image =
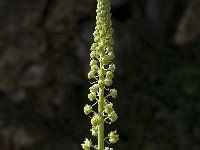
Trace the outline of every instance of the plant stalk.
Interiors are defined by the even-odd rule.
[[[104,87],[100,87],[99,90],[99,95],[98,110],[98,114],[101,118],[101,123],[98,127],[98,150],[104,150],[104,118],[103,114],[104,106]],[[104,79],[104,72],[102,63],[100,61],[100,70],[99,79],[103,81]]]

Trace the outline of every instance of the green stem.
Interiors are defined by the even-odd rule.
[[[101,123],[98,128],[98,150],[104,150],[104,119],[103,115],[104,105],[104,87],[100,87],[99,90],[99,95],[98,110],[98,114],[101,118],[101,120],[102,118]],[[104,79],[104,72],[102,63],[100,61],[100,70],[99,79],[103,81]]]

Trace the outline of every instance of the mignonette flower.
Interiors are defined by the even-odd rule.
[[[114,111],[113,106],[113,104],[111,103],[107,104],[105,106],[105,111],[108,115],[109,114]]]
[[[96,99],[96,93],[94,92],[92,92],[88,94],[88,99],[89,97],[90,101],[94,101],[92,100]]]
[[[107,71],[106,74],[106,78],[108,78],[112,79],[114,76],[114,75],[111,71]]]
[[[115,130],[116,131],[111,131],[108,135],[110,144],[111,143],[116,143],[119,139],[119,135],[117,135],[117,131]]]
[[[93,59],[90,61],[90,66],[92,66],[97,65],[97,61]]]
[[[93,59],[98,57],[97,53],[94,51],[93,50],[90,54],[90,57]]]
[[[84,113],[87,115],[92,112],[92,106],[87,104],[88,105],[85,105],[84,109]]]
[[[96,114],[92,117],[91,122],[91,124],[94,126],[98,126],[101,122],[101,117],[97,114]]]
[[[112,71],[110,72],[115,72],[115,68],[116,70],[115,65],[116,64],[110,64],[108,70]]]
[[[91,71],[97,72],[98,70],[98,66],[96,65],[92,65],[91,67]]]
[[[88,79],[96,78],[95,77],[95,72],[94,71],[90,71],[88,74]]]
[[[105,56],[101,59],[101,63],[107,65],[109,62],[109,60],[107,56]]]
[[[109,86],[113,83],[112,79],[108,78],[104,78],[106,79],[104,81],[105,85]]]
[[[98,84],[94,84],[93,86],[89,88],[90,90],[90,92],[97,92],[99,87]]]
[[[111,60],[112,60],[116,57],[115,56],[113,52],[109,52],[108,54],[108,58]]]
[[[94,125],[90,131],[92,132],[92,136],[97,136],[98,134],[98,126],[95,127]]]
[[[111,89],[110,91],[110,95],[112,98],[116,98],[117,94],[117,90],[115,89]]]
[[[83,144],[80,145],[82,146],[83,150],[90,150],[90,147],[92,147],[92,143],[91,140],[89,140],[86,138]]]
[[[115,122],[117,120],[118,116],[115,111],[112,111],[112,112],[108,114],[108,118],[109,118],[111,122]]]

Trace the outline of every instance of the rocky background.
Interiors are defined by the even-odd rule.
[[[81,150],[80,145],[85,137],[90,136],[89,129],[90,129],[89,120],[83,113],[82,109],[87,102],[87,96],[89,84],[87,77],[87,73],[89,69],[89,48],[93,41],[92,36],[95,25],[95,18],[96,0],[0,0],[0,128],[0,150]],[[114,85],[119,91],[118,99],[115,104],[119,117],[119,121],[110,127],[119,130],[120,142],[115,145],[115,150],[200,150],[200,144],[200,37],[200,0],[112,0],[112,10],[115,44],[117,70]]]

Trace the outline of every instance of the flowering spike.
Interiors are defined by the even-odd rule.
[[[89,101],[95,101],[93,105],[86,105],[84,108],[84,113],[87,115],[93,112],[93,116],[91,118],[92,130],[91,128],[92,136],[97,137],[98,141],[98,145],[92,145],[91,140],[86,139],[85,143],[81,145],[84,150],[89,150],[92,148],[99,150],[112,150],[114,148],[104,147],[105,143],[105,139],[109,139],[108,143],[115,143],[119,140],[118,136],[115,131],[110,132],[107,138],[104,138],[104,124],[107,123],[111,124],[111,123],[116,121],[118,117],[116,112],[114,111],[113,104],[109,102],[108,97],[116,98],[118,90],[108,88],[112,85],[115,71],[115,64],[111,63],[115,59],[115,55],[113,49],[114,41],[112,36],[113,32],[110,9],[110,0],[97,0],[97,6],[96,25],[95,30],[93,34],[94,38],[94,42],[90,49],[90,65],[89,63],[91,69],[88,74],[88,79],[95,79],[96,81],[92,83],[93,85],[89,88],[90,92],[88,95]],[[97,102],[98,109],[96,113],[92,108]],[[105,90],[109,90],[110,89],[109,94],[105,97]]]

